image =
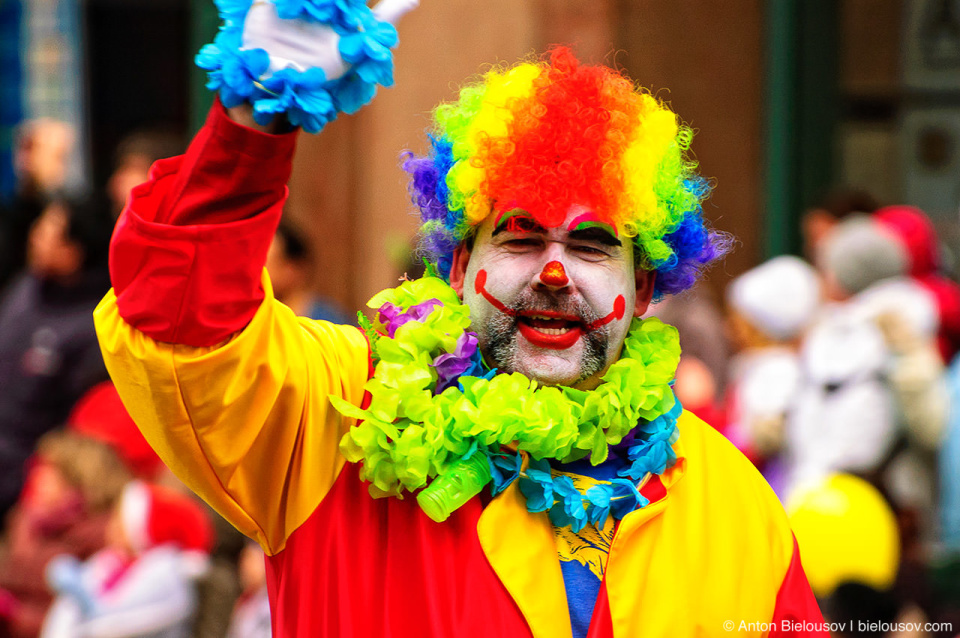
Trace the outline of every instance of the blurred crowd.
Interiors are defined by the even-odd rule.
[[[702,291],[663,302],[651,312],[679,327],[683,353],[675,388],[685,407],[710,422],[750,458],[786,506],[799,545],[804,567],[827,619],[851,627],[848,621],[869,618],[878,624],[837,635],[960,635],[960,286],[947,275],[935,227],[924,211],[908,206],[879,206],[867,192],[838,191],[803,216],[804,257],[777,256],[738,276],[726,288],[722,305]],[[915,623],[935,623],[929,632],[895,631]]]
[[[657,304],[651,312],[680,328],[683,353],[675,388],[684,405],[733,441],[766,477],[789,511],[809,579],[828,619],[876,621],[845,636],[906,635],[890,628],[897,622],[939,622],[941,628],[909,635],[956,636],[960,627],[960,286],[946,274],[934,226],[922,211],[906,206],[879,207],[867,193],[839,191],[804,216],[805,258],[781,255],[733,279],[721,304],[704,287]],[[152,451],[127,414],[106,375],[90,315],[109,285],[106,265],[110,233],[132,187],[145,181],[152,161],[180,152],[179,141],[151,132],[135,132],[117,148],[114,171],[101,197],[70,197],[61,192],[74,134],[62,122],[36,121],[21,128],[16,151],[18,190],[0,209],[0,617],[0,637],[124,636],[257,638],[271,635],[263,554],[180,484]],[[276,296],[304,316],[347,322],[341,310],[313,294],[311,248],[294,226],[283,223],[277,233],[267,260]]]
[[[75,196],[62,189],[75,136],[68,124],[41,119],[20,127],[15,155],[18,184],[13,197],[0,201],[0,548],[0,638],[65,637],[264,638],[270,636],[264,557],[258,546],[248,541],[175,479],[149,446],[123,407],[104,367],[93,325],[92,312],[109,287],[107,264],[109,235],[132,187],[145,181],[153,161],[182,152],[181,142],[165,133],[139,130],[126,138],[116,150],[114,170],[100,196]],[[335,319],[337,310],[310,297],[312,263],[308,246],[292,227],[279,230],[270,258],[280,297],[306,313]]]

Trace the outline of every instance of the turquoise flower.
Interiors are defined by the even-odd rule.
[[[619,520],[636,509],[644,507],[650,502],[646,498],[642,496],[633,482],[625,479],[613,479],[610,486],[611,494],[611,511],[614,518]]]
[[[256,89],[255,83],[269,67],[269,57],[263,49],[253,49],[227,53],[222,59],[222,65],[220,69],[221,84],[219,88],[221,101],[225,107],[230,108],[241,104],[254,96]]]
[[[376,93],[376,85],[365,81],[352,71],[333,82],[330,91],[337,105],[339,111],[349,114],[353,114],[372,100]]]
[[[682,411],[682,407],[679,401],[675,401],[673,408],[668,412],[641,426],[640,442],[628,449],[628,459],[633,463],[628,467],[617,472],[619,476],[638,480],[648,473],[660,474],[677,459],[671,445],[675,444],[676,422]]]
[[[362,24],[364,15],[370,11],[364,2],[356,0],[276,0],[277,11],[280,18],[287,19],[303,19],[329,25],[339,32],[356,30]]]
[[[220,17],[225,23],[227,27],[242,26],[244,19],[252,4],[252,0],[214,0],[216,6]]]
[[[532,459],[524,475],[520,477],[519,488],[525,497],[528,511],[533,512],[545,511],[553,507],[555,501],[554,494],[554,484],[548,463],[545,459],[539,461]]]
[[[254,119],[261,124],[266,124],[278,113],[285,113],[288,120],[292,125],[302,127],[306,132],[315,133],[336,117],[336,110],[329,94],[324,87],[326,78],[322,68],[312,68],[302,72],[291,69],[282,69],[261,83],[270,97],[259,98],[254,105]]]
[[[396,30],[391,24],[378,22],[364,0],[275,0],[278,16],[282,19],[303,20],[328,25],[341,36],[341,54],[350,67],[346,75],[334,81],[318,80],[321,69],[313,68],[301,73],[285,69],[262,81],[262,89],[257,84],[270,67],[269,55],[261,50],[242,50],[243,26],[253,0],[215,0],[223,24],[213,42],[203,46],[195,57],[195,64],[208,73],[207,89],[220,91],[221,102],[229,108],[247,102],[253,103],[255,120],[262,124],[270,121],[277,113],[284,113],[291,124],[312,133],[318,132],[340,112],[354,113],[375,97],[377,83],[389,87],[393,82],[392,48],[397,42]]]
[[[568,476],[557,476],[553,482],[553,490],[557,497],[557,501],[550,510],[549,515],[551,522],[556,526],[560,527],[569,526],[574,533],[578,533],[587,523],[587,515],[582,496]]]
[[[391,49],[397,44],[398,38],[395,27],[389,23],[372,20],[365,30],[341,36],[339,44],[339,51],[344,60],[352,65],[352,72],[356,73],[363,82],[389,87],[393,85],[393,63]]]
[[[516,453],[509,453],[505,454],[492,454],[489,458],[491,467],[492,483],[491,491],[493,496],[499,494],[515,480],[517,479],[520,473],[522,464],[522,457]]]

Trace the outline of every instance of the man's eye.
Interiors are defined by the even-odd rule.
[[[602,248],[592,245],[574,245],[570,247],[574,252],[588,258],[590,257],[599,258],[608,256],[608,252]]]
[[[532,237],[519,237],[505,240],[502,245],[503,245],[511,249],[521,249],[534,248],[538,247],[541,243],[539,239]]]

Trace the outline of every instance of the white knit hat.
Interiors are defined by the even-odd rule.
[[[823,269],[833,274],[836,280],[847,293],[854,295],[883,279],[905,275],[909,266],[906,250],[900,241],[873,219],[866,217],[851,217],[838,224],[824,243],[818,259]]]
[[[772,259],[748,271],[735,279],[727,289],[728,305],[751,323],[770,337],[779,340],[789,340],[799,335],[812,319],[820,303],[820,285],[815,270],[803,260],[793,256],[781,256]]]

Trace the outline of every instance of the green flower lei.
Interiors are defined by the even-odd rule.
[[[602,376],[602,383],[592,391],[543,386],[519,373],[459,377],[459,383],[435,395],[438,376],[432,364],[439,356],[455,352],[458,341],[470,327],[469,308],[461,303],[453,289],[439,278],[427,276],[378,293],[367,303],[372,309],[391,304],[405,311],[432,301],[434,305],[422,319],[406,321],[389,337],[384,324],[361,320],[369,338],[375,371],[365,386],[372,399],[364,410],[336,396],[329,399],[342,415],[362,420],[341,438],[340,449],[349,462],[363,462],[359,477],[368,481],[372,497],[402,496],[402,490],[415,491],[478,448],[514,444],[536,459],[556,459],[566,462],[588,457],[594,466],[607,459],[609,445],[616,445],[643,419],[650,421],[670,410],[676,402],[670,385],[679,361],[680,350],[677,330],[655,318],[632,321],[620,358]]]

